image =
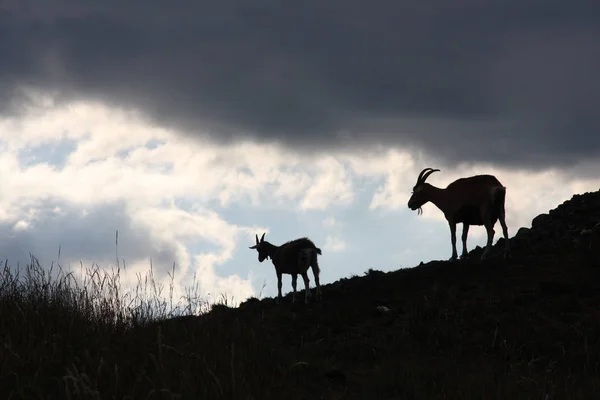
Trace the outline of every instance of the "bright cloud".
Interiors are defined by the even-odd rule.
[[[325,241],[324,250],[327,250],[333,252],[341,252],[345,250],[347,246],[345,241],[342,239],[338,237],[331,236],[327,236]]]
[[[331,229],[336,227],[340,224],[339,223],[334,216],[330,216],[323,221],[323,227],[329,229]]]
[[[353,199],[353,186],[350,174],[342,162],[332,156],[327,156],[318,161],[317,166],[320,170],[312,186],[307,191],[301,205],[305,209],[313,209],[322,210],[332,205],[340,206],[349,204]]]

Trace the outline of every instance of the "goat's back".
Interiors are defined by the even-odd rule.
[[[471,177],[461,178],[449,184],[445,190],[453,196],[457,201],[463,205],[477,205],[487,200],[494,199],[497,188],[503,188],[503,186],[495,176],[491,175],[476,175]]]
[[[274,256],[274,261],[278,263],[280,262],[286,264],[290,265],[294,265],[297,261],[300,250],[305,249],[316,249],[317,254],[321,254],[321,250],[309,239],[305,237],[291,241],[287,242],[281,245],[277,251]]]

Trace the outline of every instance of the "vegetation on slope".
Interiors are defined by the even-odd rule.
[[[346,278],[323,287],[323,302],[292,305],[290,294],[277,306],[273,299],[250,299],[235,309],[222,305],[200,316],[172,317],[171,309],[157,297],[156,289],[146,281],[139,283],[147,292],[142,302],[119,293],[118,270],[109,275],[92,269],[84,285],[78,287],[69,275],[45,273],[34,261],[19,278],[6,265],[0,277],[0,398],[165,399],[375,399],[498,398],[587,399],[599,397],[600,387],[600,192],[578,196],[533,221],[532,229],[521,229],[513,239],[513,259],[494,257],[481,263],[476,259],[481,249],[471,251],[472,259],[456,263],[437,261],[394,272],[367,271],[363,277]],[[190,305],[183,314],[195,308]]]

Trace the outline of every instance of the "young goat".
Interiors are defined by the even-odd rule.
[[[419,216],[422,212],[422,206],[431,200],[444,214],[450,228],[452,248],[452,261],[456,260],[457,256],[456,243],[456,223],[463,223],[462,240],[462,250],[461,259],[466,258],[467,254],[466,242],[470,225],[484,225],[487,232],[487,243],[481,259],[486,258],[491,250],[493,238],[495,233],[494,228],[496,221],[500,221],[505,241],[504,258],[510,256],[510,251],[507,226],[505,222],[505,203],[506,189],[494,175],[478,175],[459,179],[451,183],[444,190],[425,182],[428,176],[440,169],[425,168],[419,175],[411,197],[408,202],[408,207],[412,210],[419,210]]]
[[[264,240],[264,232],[260,240],[256,234],[256,244],[249,249],[256,249],[258,253],[258,259],[261,263],[268,257],[270,257],[276,271],[278,283],[278,294],[277,303],[279,304],[282,297],[282,274],[290,274],[292,277],[292,282],[293,292],[292,303],[295,303],[298,273],[303,277],[305,288],[305,303],[307,303],[311,294],[309,284],[308,270],[309,266],[312,268],[316,286],[317,300],[321,299],[321,290],[319,276],[320,269],[318,264],[317,255],[322,254],[321,249],[317,248],[313,242],[307,238],[302,238],[291,241],[279,246],[274,245]]]

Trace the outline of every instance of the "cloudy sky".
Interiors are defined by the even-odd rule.
[[[83,2],[71,0],[0,0],[0,202],[0,257],[14,264],[26,262],[31,251],[45,265],[58,260],[64,265],[115,265],[115,231],[119,231],[118,256],[128,264],[123,281],[131,282],[152,263],[160,280],[176,264],[176,285],[187,286],[195,276],[205,297],[224,295],[238,302],[251,295],[275,295],[275,273],[270,262],[259,264],[252,246],[256,232],[275,244],[308,235],[320,248],[323,284],[373,268],[388,271],[450,256],[449,230],[441,212],[429,203],[420,217],[405,206],[419,171],[427,166],[441,169],[428,180],[441,188],[459,177],[482,173],[494,173],[507,188],[507,218],[510,234],[574,194],[600,189],[600,124],[597,111],[600,104],[600,7],[592,0],[490,0],[375,2],[348,0],[287,2],[226,0],[165,2],[156,0]],[[484,228],[471,228],[469,248],[485,242]],[[283,289],[291,290],[288,276]]]

